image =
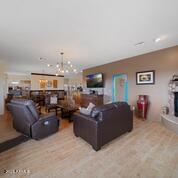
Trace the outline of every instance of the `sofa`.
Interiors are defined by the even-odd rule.
[[[36,108],[35,103],[31,100],[19,99],[13,100],[11,100],[11,102],[7,104],[7,106],[12,115],[13,121],[13,127],[19,132],[31,138],[38,140],[46,137],[58,131],[59,127],[59,121],[55,114],[56,113],[52,113],[44,115],[40,115]]]
[[[76,137],[80,137],[92,145],[93,149],[97,151],[101,149],[101,147],[119,136],[127,132],[131,132],[133,128],[133,113],[130,109],[130,106],[125,102],[116,102],[114,103],[108,104],[100,106],[94,107],[91,112],[90,115],[86,115],[79,112],[74,113],[73,117],[72,118],[74,122],[73,125],[73,130]]]

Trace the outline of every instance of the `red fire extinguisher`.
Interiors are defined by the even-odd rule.
[[[147,113],[149,104],[148,97],[147,95],[139,95],[137,103],[138,111],[138,116],[143,119],[145,120],[147,117]]]

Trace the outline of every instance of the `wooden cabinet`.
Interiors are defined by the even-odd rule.
[[[88,107],[88,106],[90,102],[96,105],[97,106],[104,104],[103,103],[103,95],[88,94],[81,94],[81,106],[84,107]]]

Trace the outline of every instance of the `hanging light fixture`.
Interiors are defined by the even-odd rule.
[[[64,74],[73,73],[77,73],[77,69],[74,69],[73,66],[70,61],[64,62],[64,52],[62,52],[60,53],[61,57],[61,62],[57,62],[56,67],[57,68],[56,75],[57,77],[60,73]]]
[[[41,63],[42,62],[46,63],[44,64],[47,65],[48,68],[55,68],[56,73],[54,74],[57,76],[61,74],[64,75],[64,74],[68,74],[72,73],[74,74],[78,73],[79,69],[78,71],[71,62],[70,60],[69,62],[69,60],[65,62],[64,59],[64,52],[60,52],[61,57],[61,61],[57,61],[56,65],[51,65],[53,64],[47,63],[44,61],[48,60],[45,58],[41,58],[39,59]]]

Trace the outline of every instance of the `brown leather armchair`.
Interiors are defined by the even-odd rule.
[[[34,139],[41,139],[58,131],[59,125],[59,121],[54,112],[43,116],[40,116],[36,109],[34,102],[31,100],[27,100],[19,99],[17,100],[11,100],[11,102],[7,104],[8,107],[10,112],[12,113],[13,119],[13,127],[18,131],[24,134],[25,135],[30,137]]]
[[[127,132],[128,132],[132,131],[133,127],[133,113],[130,109],[130,107],[127,103],[123,102],[117,102],[115,103],[109,104],[96,107],[94,107],[90,115],[90,116],[85,115],[78,112],[73,115],[74,124],[73,124],[75,136],[83,138],[87,142],[92,145],[93,149],[97,151],[104,145],[110,141],[123,134]]]

